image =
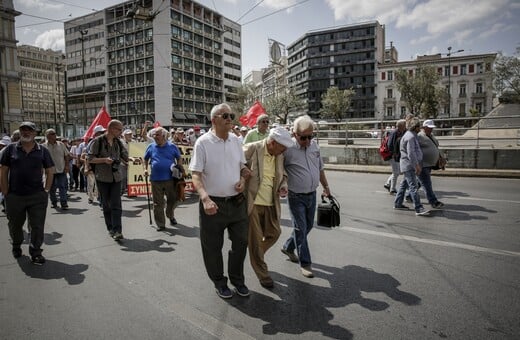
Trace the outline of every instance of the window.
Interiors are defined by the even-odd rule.
[[[387,73],[383,72],[381,74],[381,79],[384,80],[386,79],[386,74]]]
[[[466,95],[466,84],[460,84],[459,87],[459,97],[465,97]]]
[[[482,84],[483,83],[476,83],[476,93],[483,93]]]
[[[448,71],[450,71],[449,66],[445,66],[444,69],[444,76],[449,76],[450,72]]]
[[[387,98],[393,98],[393,89],[389,88],[391,89],[387,89]]]
[[[482,113],[482,103],[480,102],[478,103],[476,103],[475,108],[476,108],[478,113]]]
[[[406,114],[406,106],[401,106],[401,117],[404,117]]]
[[[471,64],[469,66],[469,73],[474,73],[474,66],[475,65]]]
[[[478,63],[476,64],[477,68],[477,73],[483,73],[483,65],[482,63]]]
[[[465,75],[467,72],[467,66],[466,64],[462,64],[461,66],[460,64],[460,75]]]
[[[466,112],[466,104],[464,103],[460,103],[459,106],[459,116],[465,116]]]
[[[389,81],[393,80],[393,71],[388,71],[388,80],[391,80]]]
[[[387,107],[386,108],[386,116],[393,116],[393,107],[389,106]]]

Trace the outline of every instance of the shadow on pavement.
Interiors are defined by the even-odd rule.
[[[378,273],[370,269],[352,265],[338,268],[313,263],[314,274],[318,278],[329,281],[330,287],[317,286],[271,271],[271,276],[275,282],[275,288],[271,291],[278,295],[280,300],[255,292],[247,299],[231,299],[230,304],[249,316],[265,321],[266,323],[263,327],[263,334],[274,335],[278,333],[295,334],[302,334],[308,332],[317,332],[334,339],[352,339],[353,335],[349,330],[341,326],[329,323],[334,319],[334,315],[326,308],[337,308],[355,304],[375,312],[382,311],[388,308],[389,304],[385,302],[363,297],[361,292],[370,293],[383,293],[394,300],[409,306],[420,304],[421,299],[415,295],[399,290],[400,282],[388,274]]]
[[[172,227],[166,227],[165,231],[171,236],[177,235],[189,238],[199,238],[200,234],[200,231],[198,226],[192,226],[192,227],[181,224],[179,224],[179,223]]]
[[[123,239],[118,243],[122,246],[121,250],[125,251],[136,252],[146,252],[150,251],[167,252],[171,252],[175,250],[174,248],[168,246],[176,245],[177,243],[164,240],[160,239],[155,240],[139,239]]]
[[[32,264],[29,256],[24,255],[17,260],[18,265],[27,276],[38,279],[50,280],[65,279],[69,285],[74,285],[81,284],[84,280],[86,276],[82,273],[87,270],[89,266],[85,264],[76,264],[72,265],[52,260],[47,259],[44,265],[40,266]]]

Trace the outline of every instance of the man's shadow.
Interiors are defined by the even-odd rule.
[[[278,333],[301,334],[308,332],[318,332],[327,337],[338,339],[352,339],[353,335],[349,330],[341,326],[329,323],[335,318],[328,308],[346,307],[351,304],[356,304],[375,312],[386,310],[390,306],[385,302],[362,297],[362,292],[382,292],[394,300],[409,305],[416,305],[420,303],[421,299],[413,294],[401,291],[397,287],[401,284],[389,274],[381,274],[369,269],[357,266],[346,266],[342,268],[336,268],[317,264],[313,264],[314,273],[316,277],[329,281],[330,287],[317,286],[291,278],[279,273],[271,272],[271,276],[275,282],[275,288],[271,291],[278,295],[280,299],[276,299],[259,293],[253,293],[248,302],[241,299],[233,299],[230,303],[244,313],[252,317],[264,320],[263,333],[273,335]]]
[[[134,252],[146,252],[150,251],[165,252],[171,252],[175,250],[172,246],[177,244],[177,243],[164,240],[160,239],[153,240],[141,239],[124,239],[119,242],[118,243],[122,246],[121,250],[125,251]]]
[[[179,223],[174,226],[170,226],[165,228],[165,232],[171,236],[177,235],[189,238],[199,238],[200,236],[200,230],[198,226],[192,226],[192,227],[182,224]]]
[[[75,285],[80,284],[84,281],[85,277],[83,273],[87,270],[89,266],[85,264],[76,264],[72,265],[52,260],[47,259],[44,265],[40,266],[32,264],[29,256],[25,255],[17,259],[17,263],[26,275],[32,278],[50,280],[65,279],[69,285]]]

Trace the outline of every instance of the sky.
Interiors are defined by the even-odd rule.
[[[216,11],[230,19],[242,24],[242,74],[267,67],[269,63],[268,39],[273,39],[285,45],[289,45],[309,31],[376,20],[385,26],[387,47],[392,43],[398,49],[399,61],[413,60],[418,55],[441,53],[446,54],[449,46],[455,51],[463,49],[462,55],[501,52],[505,55],[513,55],[520,46],[520,0],[383,0],[373,1],[351,0],[200,0],[199,3]],[[13,0],[15,9],[23,14],[15,18],[16,37],[20,44],[24,44],[64,51],[64,41],[63,22],[121,2],[116,0]]]

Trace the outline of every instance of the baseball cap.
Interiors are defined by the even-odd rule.
[[[26,127],[27,127],[35,131],[37,130],[36,127],[36,126],[33,122],[27,121],[25,121],[20,124],[19,128]]]
[[[101,125],[98,125],[94,127],[94,134],[98,133],[99,132],[103,132],[107,130]]]
[[[123,131],[123,135],[132,134],[133,134],[133,131],[129,129],[127,129]]]
[[[434,121],[429,119],[424,121],[422,126],[425,127],[431,128],[435,128],[436,127],[434,123]]]
[[[275,127],[277,128],[272,128],[269,133],[269,137],[278,143],[288,148],[293,146],[295,144],[294,143],[289,132],[284,128],[280,127]]]

